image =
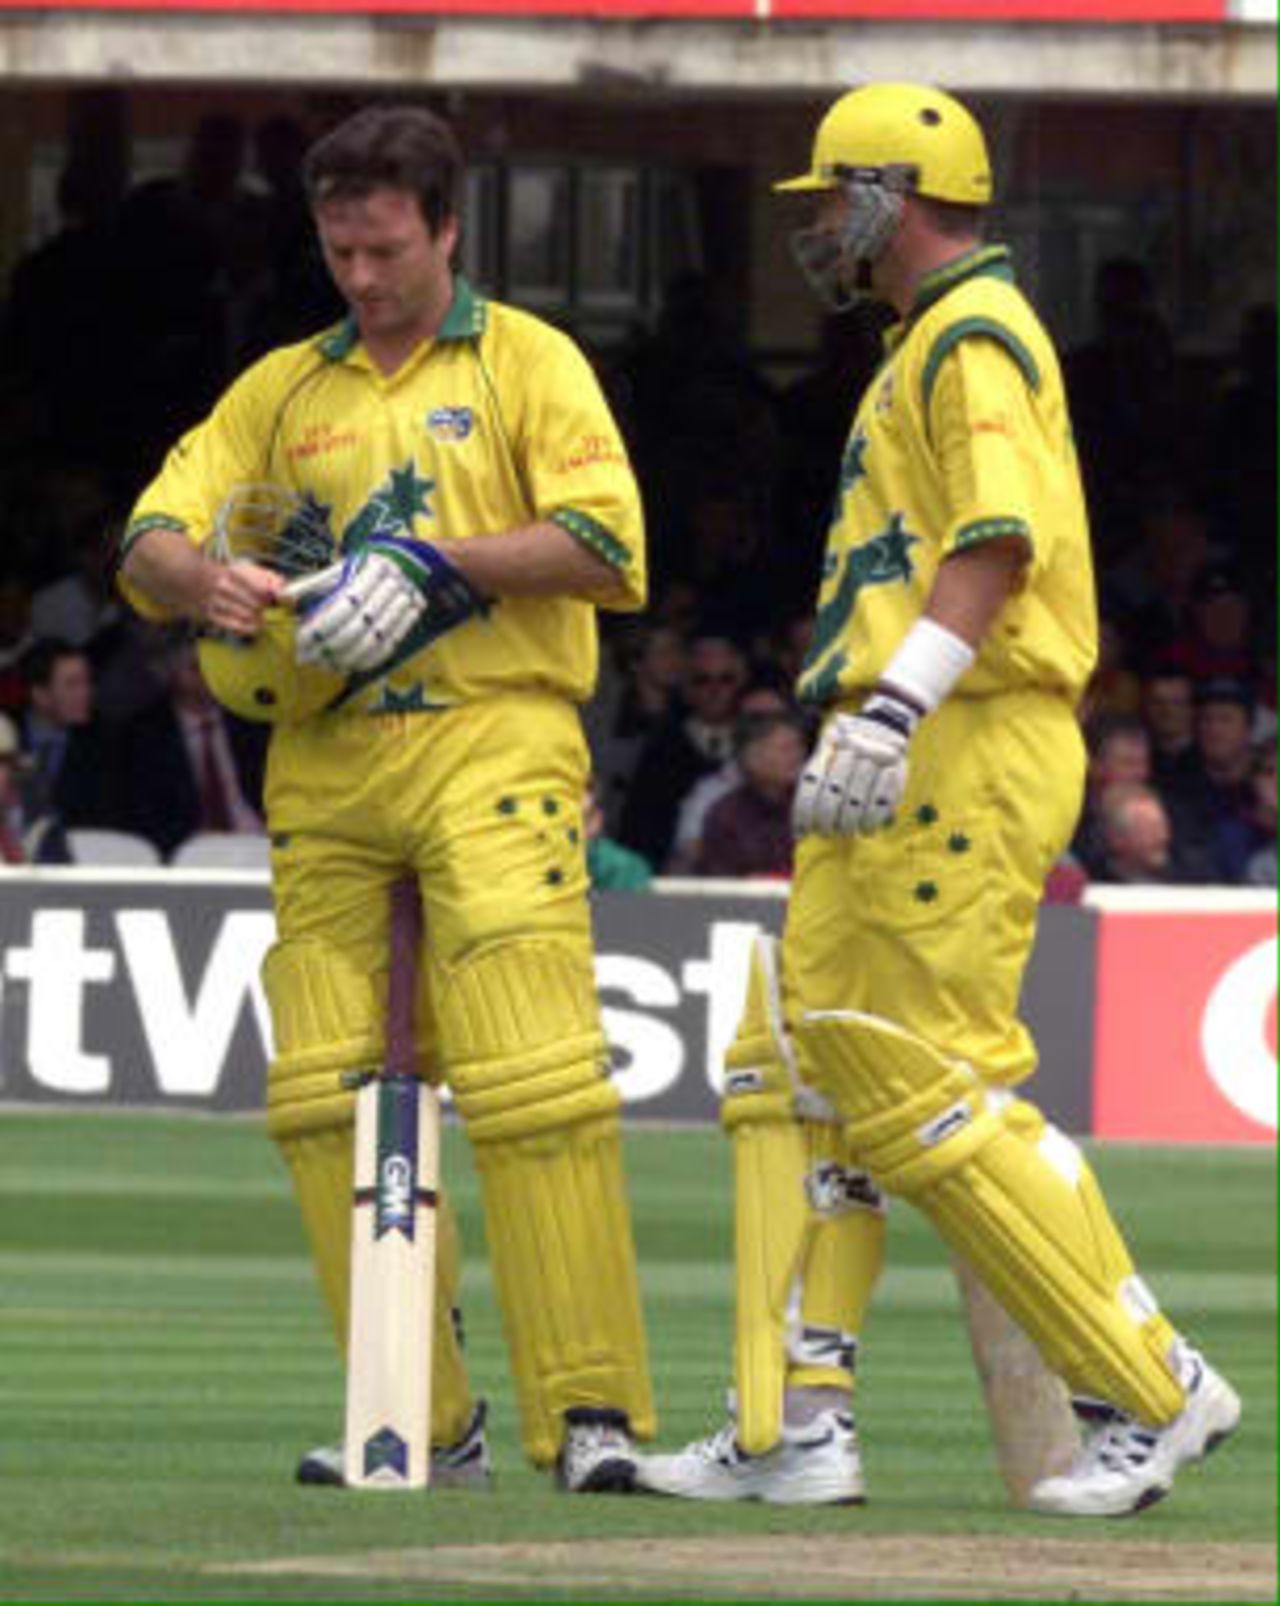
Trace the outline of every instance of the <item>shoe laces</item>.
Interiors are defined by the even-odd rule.
[[[573,1423],[570,1427],[566,1443],[576,1451],[590,1451],[614,1449],[630,1449],[630,1442],[626,1433],[613,1423],[597,1421],[580,1421]]]
[[[1113,1473],[1127,1474],[1141,1469],[1152,1458],[1158,1442],[1158,1433],[1130,1418],[1122,1418],[1102,1428],[1086,1448],[1084,1458],[1087,1468],[1100,1468]]]
[[[710,1464],[735,1465],[747,1458],[738,1443],[736,1432],[736,1422],[730,1420],[710,1436],[690,1443],[686,1447],[684,1453]]]

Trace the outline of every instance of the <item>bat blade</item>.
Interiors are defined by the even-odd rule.
[[[439,1110],[435,1092],[412,1075],[390,1074],[368,1078],[357,1093],[352,1231],[350,1320],[347,1367],[344,1482],[351,1488],[421,1489],[428,1483],[432,1312],[434,1290],[439,1146]]]
[[[963,1301],[975,1364],[982,1387],[999,1470],[1013,1506],[1025,1509],[1031,1488],[1041,1479],[1067,1471],[1081,1449],[1080,1432],[1064,1382],[1048,1370],[1036,1347],[996,1300],[968,1263],[957,1257],[952,1261]]]

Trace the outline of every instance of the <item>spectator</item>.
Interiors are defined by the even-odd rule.
[[[1105,714],[1134,714],[1139,712],[1141,701],[1140,679],[1130,664],[1127,637],[1112,618],[1100,617],[1099,622],[1099,655],[1097,665],[1086,687],[1082,702],[1082,719],[1087,720]]]
[[[23,841],[23,808],[19,782],[20,749],[17,727],[7,715],[0,713],[0,864],[16,865],[26,862],[27,856]]]
[[[1144,676],[1141,683],[1141,713],[1150,740],[1151,774],[1160,786],[1200,772],[1200,760],[1195,738],[1195,711],[1193,681],[1186,672],[1178,668],[1156,666]]]
[[[643,855],[652,865],[666,865],[672,847],[680,802],[696,781],[719,767],[731,756],[734,719],[747,676],[746,657],[735,644],[723,638],[703,637],[692,642],[680,701],[643,745],[625,800],[617,833],[620,842]]]
[[[1196,578],[1215,557],[1206,516],[1185,491],[1175,483],[1164,483],[1150,489],[1149,498],[1133,521],[1139,537],[1138,547],[1121,561],[1102,570],[1100,581],[1101,611],[1117,622],[1130,644],[1131,657],[1139,666],[1151,663],[1184,628]]]
[[[744,779],[735,745],[735,751],[725,763],[695,783],[685,795],[678,812],[674,842],[665,869],[668,874],[679,875],[695,873],[706,819],[711,809]],[[793,713],[796,706],[782,690],[769,685],[752,685],[743,693],[738,706],[738,722],[773,715]]]
[[[698,875],[728,877],[790,877],[794,850],[791,814],[795,789],[809,752],[803,726],[798,718],[785,713],[755,715],[739,721],[735,731],[736,760],[743,779],[709,810],[694,870]]]
[[[113,533],[108,529],[103,505],[88,508],[71,533],[70,567],[35,591],[31,600],[31,626],[34,636],[43,639],[60,639],[77,648],[88,650],[98,635],[116,624],[125,610],[109,584],[106,567],[107,543]]]
[[[602,676],[601,689],[584,710],[584,721],[593,757],[599,801],[607,828],[614,829],[643,746],[665,720],[678,701],[679,688],[686,671],[686,652],[681,634],[671,627],[651,623],[637,634],[624,634],[623,663],[620,678]]]
[[[1195,724],[1200,771],[1170,784],[1165,794],[1173,808],[1209,843],[1213,867],[1212,879],[1229,882],[1240,879],[1247,856],[1241,845],[1248,840],[1248,822],[1255,804],[1253,781],[1254,757],[1252,737],[1253,700],[1249,687],[1239,679],[1221,678],[1205,682],[1197,688]]]
[[[1196,681],[1226,676],[1252,683],[1256,673],[1251,602],[1239,572],[1216,561],[1205,566],[1195,576],[1188,602],[1185,626],[1158,656],[1160,665],[1184,669]]]
[[[1101,797],[1099,816],[1101,851],[1095,863],[1091,878],[1102,883],[1144,883],[1175,882],[1181,879],[1173,859],[1173,833],[1168,813],[1159,795],[1149,787],[1129,783],[1109,786]]]
[[[1071,850],[1090,878],[1103,879],[1107,851],[1103,826],[1103,798],[1110,788],[1119,785],[1153,788],[1152,741],[1142,720],[1135,715],[1098,716],[1086,729],[1088,760],[1084,806]],[[1175,788],[1159,793],[1173,832],[1174,879],[1187,883],[1214,882],[1222,877],[1212,827],[1204,813]]]
[[[1099,263],[1093,286],[1095,335],[1088,343],[1066,354],[1063,365],[1069,404],[1099,551],[1105,563],[1122,550],[1153,471],[1176,459],[1175,356],[1170,330],[1157,304],[1152,276],[1143,261],[1116,255]]]
[[[700,273],[686,273],[668,284],[656,329],[623,358],[619,376],[630,392],[634,429],[633,453],[641,483],[645,485],[651,540],[651,566],[657,587],[686,572],[681,534],[694,489],[705,480],[708,470],[731,473],[762,524],[768,524],[779,464],[781,440],[774,389],[753,362],[739,336],[740,303],[729,286]]]
[[[1148,785],[1151,775],[1151,741],[1145,726],[1135,714],[1099,714],[1086,724],[1085,735],[1088,758],[1084,803],[1071,852],[1089,875],[1096,875],[1104,851],[1101,816],[1102,797],[1114,785]]]
[[[593,785],[589,785],[585,796],[583,813],[588,873],[592,889],[598,891],[638,891],[647,889],[651,885],[653,872],[649,862],[640,855],[618,843],[606,834],[604,817]]]
[[[1256,750],[1252,780],[1254,796],[1252,819],[1258,840],[1246,861],[1242,878],[1244,884],[1274,888],[1277,884],[1277,752],[1275,740],[1259,745]]]
[[[1041,901],[1048,904],[1073,905],[1081,903],[1089,881],[1088,874],[1071,851],[1063,852],[1055,862],[1046,879]]]
[[[55,825],[63,831],[77,826],[110,827],[118,825],[115,754],[94,712],[94,686],[90,662],[85,653],[59,640],[36,642],[23,664],[29,687],[29,703],[24,722],[24,747],[29,758],[24,801],[24,820],[28,831],[39,824],[44,835]]]
[[[203,832],[263,832],[261,805],[268,727],[239,720],[221,708],[204,684],[190,640],[170,641],[162,662],[167,694],[122,726],[118,766],[121,790],[121,812],[126,828],[151,840],[165,858],[190,836]]]

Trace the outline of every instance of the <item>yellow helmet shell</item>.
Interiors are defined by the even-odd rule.
[[[228,710],[247,720],[277,724],[295,723],[318,713],[333,703],[346,685],[345,675],[311,665],[299,665],[295,659],[296,620],[292,610],[275,606],[264,611],[262,628],[253,640],[211,636],[198,639],[197,654],[200,668],[212,694]]]
[[[904,84],[872,84],[846,93],[829,108],[816,132],[809,173],[773,185],[776,191],[820,191],[834,188],[851,169],[907,168],[914,171],[913,192],[946,202],[981,206],[990,203],[993,193],[993,178],[986,143],[981,128],[965,107],[944,92],[927,86]]]

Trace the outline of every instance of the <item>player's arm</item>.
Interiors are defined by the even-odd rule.
[[[260,460],[264,398],[269,406],[276,382],[274,359],[268,359],[244,373],[220,399],[210,416],[183,436],[169,452],[157,476],[142,493],[125,527],[115,574],[124,597],[144,616],[156,619],[184,618],[208,628],[251,637],[258,632],[263,608],[278,598],[282,583],[276,574],[253,563],[217,561],[207,553],[207,541],[218,519],[225,519],[239,488],[263,478]]]
[[[474,536],[464,541],[442,540],[435,544],[479,592],[489,596],[532,597],[573,596],[599,603],[623,599],[627,582],[612,563],[560,524],[549,519],[497,533]]]
[[[278,599],[283,583],[280,575],[252,563],[221,564],[209,559],[186,531],[174,524],[156,523],[138,532],[123,556],[119,572],[126,596],[146,598],[163,616],[184,618],[206,627],[246,637],[257,635],[263,609]]]
[[[871,833],[890,823],[907,784],[909,743],[920,721],[941,704],[972,665],[981,643],[1022,581],[1025,567],[1032,557],[1032,526],[1022,510],[1032,504],[1023,480],[1032,438],[1027,422],[1027,376],[1018,359],[997,342],[984,337],[952,348],[934,370],[926,411],[953,518],[944,538],[944,553],[922,615],[910,628],[858,713],[834,716],[798,784],[792,821],[797,835]]]

